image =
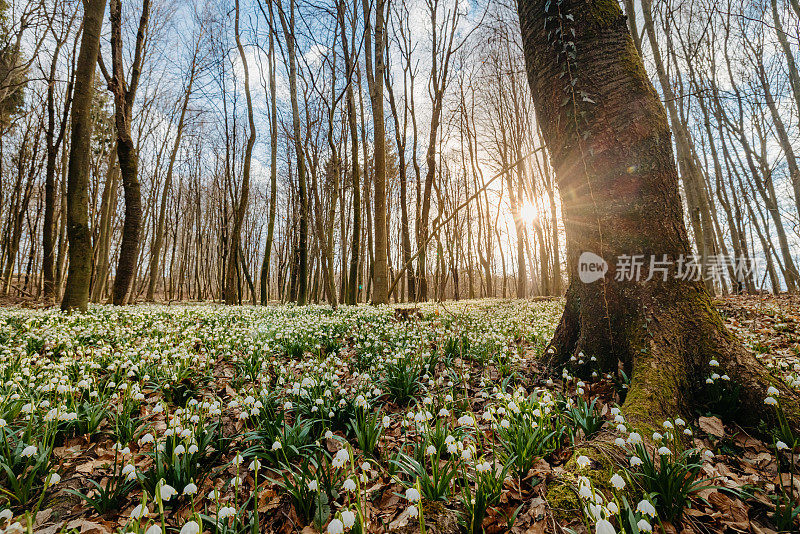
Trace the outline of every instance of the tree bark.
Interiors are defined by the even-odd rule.
[[[112,302],[116,305],[126,304],[134,280],[138,262],[142,216],[141,188],[138,176],[138,152],[131,134],[132,112],[141,72],[151,1],[147,0],[143,1],[137,34],[130,81],[126,83],[123,61],[122,26],[122,0],[111,0],[110,4],[112,71],[109,81],[109,88],[114,95],[115,107],[115,123],[117,134],[117,154],[119,162],[125,201],[125,212],[119,256],[112,293]]]
[[[294,28],[295,15],[294,0],[289,0],[290,8],[289,21],[280,2],[278,4],[279,16],[286,41],[289,64],[289,79],[293,124],[293,132],[297,165],[299,214],[299,241],[297,247],[297,258],[298,268],[296,284],[296,296],[297,304],[302,305],[306,304],[307,298],[308,266],[308,203],[306,187],[306,167],[303,153],[298,101],[296,46]]]
[[[88,183],[93,122],[91,115],[91,109],[94,92],[94,79],[100,44],[100,36],[105,9],[106,0],[87,0],[84,4],[83,32],[78,60],[76,68],[74,93],[71,120],[71,137],[69,166],[67,182],[67,232],[69,243],[69,266],[65,290],[61,305],[62,310],[76,310],[85,311],[88,306],[92,251],[91,246],[91,236],[88,221]]]
[[[632,378],[623,409],[632,424],[657,425],[665,418],[691,414],[702,403],[705,377],[710,373],[709,361],[715,358],[732,380],[742,386],[740,420],[747,424],[775,420],[775,411],[762,403],[769,385],[777,386],[794,426],[798,426],[798,397],[768,371],[727,332],[704,284],[669,272],[665,278],[644,266],[641,279],[628,279],[616,260],[623,255],[663,258],[676,262],[690,250],[678,188],[678,174],[673,157],[668,118],[645,71],[616,0],[578,1],[519,0],[518,6],[528,77],[540,127],[549,150],[562,196],[570,280],[565,310],[552,342],[556,363],[564,363],[580,352],[597,357],[600,372],[617,372],[620,363]],[[584,252],[593,252],[609,263],[607,275],[589,284],[579,280],[579,256]],[[570,41],[561,41],[560,35],[575,35]]]
[[[256,134],[252,101],[249,83],[249,73],[247,60],[244,49],[241,43],[239,27],[239,18],[240,14],[239,1],[235,1],[235,41],[242,64],[244,76],[244,87],[246,99],[249,132],[246,144],[242,173],[241,195],[235,211],[234,220],[230,241],[229,258],[225,280],[225,303],[230,305],[237,303],[237,272],[239,261],[244,265],[245,258],[239,259],[241,251],[241,231],[249,199],[251,162],[253,148],[256,138]],[[252,285],[249,279],[249,271],[244,268],[248,278],[248,283]]]

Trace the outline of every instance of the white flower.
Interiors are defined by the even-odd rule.
[[[779,390],[773,386],[770,386],[767,391],[767,393],[769,396],[778,397],[779,395]]]
[[[344,525],[342,521],[338,519],[332,519],[329,524],[327,528],[328,534],[344,534]]]
[[[618,447],[625,447],[626,443],[624,439],[620,437],[619,437],[615,439],[614,442]]]
[[[282,445],[279,440],[278,442],[277,439],[272,445],[272,450],[274,451],[278,450],[282,448]]]
[[[158,524],[152,524],[145,532],[145,534],[162,534],[162,529],[160,525]]]
[[[676,418],[675,420],[675,424],[679,426],[684,426],[686,425],[685,421],[681,418]]]
[[[196,494],[198,490],[197,486],[193,483],[188,483],[184,488],[182,493],[185,495],[192,495]]]
[[[418,508],[416,506],[412,505],[408,507],[407,511],[410,518],[417,518],[419,514]]]
[[[628,442],[632,445],[638,445],[642,443],[642,439],[640,435],[636,432],[632,432],[628,437]]]
[[[646,500],[641,500],[637,505],[637,512],[640,512],[651,517],[655,517],[656,513],[656,509],[650,501]]]
[[[180,531],[180,534],[198,534],[200,531],[200,527],[197,522],[193,521],[189,521],[184,524]]]
[[[787,444],[782,441],[778,441],[776,444],[776,448],[779,450],[785,450],[789,448]]]
[[[130,516],[132,519],[137,520],[142,518],[148,514],[149,512],[148,508],[144,504],[139,504],[131,511]]]
[[[13,512],[9,509],[7,508],[1,511],[0,512],[0,524],[1,524],[9,520],[13,517]]]
[[[390,426],[391,422],[391,420],[389,416],[388,415],[383,417],[382,422],[384,428],[388,428]]]
[[[405,490],[405,495],[406,499],[411,502],[415,503],[419,501],[421,496],[417,489],[412,487]]]
[[[166,502],[170,500],[172,496],[177,495],[177,491],[171,486],[167,484],[162,484],[160,488],[160,496],[162,500]]]
[[[349,452],[345,449],[340,449],[336,454],[334,458],[332,463],[334,467],[339,468],[344,467],[348,461],[350,457]]]
[[[258,459],[254,459],[248,466],[248,470],[254,471],[260,469],[261,465],[260,461]]]
[[[596,527],[596,534],[616,534],[616,531],[613,525],[608,521],[604,519],[599,519],[596,524],[595,529]]]
[[[663,446],[658,449],[658,454],[664,456],[673,454],[672,453],[672,451],[668,448],[664,446]]]
[[[61,480],[61,476],[57,473],[54,472],[49,476],[48,483],[51,486],[58,484]]]
[[[589,458],[585,456],[582,455],[577,458],[576,462],[579,468],[585,468],[589,466],[591,462]]]
[[[226,507],[224,506],[219,509],[218,516],[221,519],[225,519],[229,517],[231,517],[235,515],[236,511],[234,507]]]
[[[356,484],[354,480],[350,478],[349,478],[344,481],[343,486],[344,489],[351,492],[355,491],[357,488]]]
[[[663,439],[663,437],[660,433],[656,432],[654,432],[652,437],[654,441],[658,441],[662,439]]]
[[[637,456],[632,456],[630,459],[630,463],[631,467],[635,467],[641,465],[642,465],[642,460]]]
[[[709,361],[709,366],[713,367],[717,367],[719,366],[719,362],[717,360],[713,359]]]
[[[30,457],[37,453],[37,447],[33,445],[29,445],[25,447],[21,453],[21,456],[26,457]]]
[[[317,491],[318,489],[318,484],[317,480],[312,480],[307,483],[307,485],[308,489],[312,491]]]
[[[777,400],[773,397],[771,396],[769,396],[765,398],[764,403],[771,406],[774,406],[778,404]]]
[[[344,510],[346,511],[341,512],[341,516],[343,524],[348,529],[354,526],[356,519],[355,513],[349,510]]]
[[[641,532],[652,532],[652,528],[651,524],[646,520],[647,519],[641,518],[637,524],[637,526]]]
[[[611,476],[610,482],[614,487],[615,489],[620,490],[624,488],[626,484],[624,480],[620,475],[615,473],[612,477]]]
[[[606,507],[611,514],[616,514],[619,512],[619,508],[617,504],[613,501],[610,501],[607,505]]]
[[[432,456],[436,454],[437,450],[435,446],[433,445],[429,445],[426,449],[426,454],[429,454],[427,455]]]

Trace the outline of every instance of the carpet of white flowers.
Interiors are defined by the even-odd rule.
[[[559,532],[565,526],[576,532],[752,532],[789,531],[797,527],[799,478],[794,477],[798,442],[788,429],[768,429],[776,439],[761,441],[722,424],[726,410],[734,409],[723,368],[707,379],[720,390],[716,413],[678,414],[649,439],[626,423],[618,408],[626,391],[625,377],[601,377],[591,370],[593,357],[583,355],[554,380],[541,374],[540,359],[559,319],[562,302],[481,300],[400,310],[390,307],[228,307],[209,305],[94,307],[86,314],[65,315],[55,310],[0,310],[0,533],[26,532],[99,534],[105,532],[171,533],[320,532],[419,532],[434,533]],[[582,444],[599,434],[616,436],[607,466],[583,454]],[[780,410],[780,398],[766,399]]]

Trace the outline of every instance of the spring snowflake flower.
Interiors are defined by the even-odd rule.
[[[620,490],[624,488],[626,484],[624,480],[620,475],[615,473],[612,477],[611,476],[610,482],[614,487],[615,489]]]
[[[681,418],[676,418],[675,421],[675,425],[680,426],[684,426],[686,425],[685,421]]]
[[[37,451],[37,447],[33,445],[29,445],[25,447],[21,453],[21,456],[24,457],[28,458],[33,456]]]
[[[787,444],[786,443],[782,441],[778,441],[776,444],[776,448],[779,450],[785,450],[789,448]]]
[[[585,468],[589,466],[591,462],[589,458],[585,456],[582,455],[577,458],[576,462],[579,468]]]
[[[157,524],[152,524],[145,532],[145,534],[162,534],[162,530],[161,525]]]
[[[338,519],[332,519],[327,528],[328,534],[344,534],[344,525],[342,521]]]
[[[182,493],[185,495],[192,495],[196,494],[198,490],[197,486],[193,483],[188,483],[184,488]]]
[[[148,508],[144,504],[139,504],[131,511],[130,516],[133,520],[138,520],[146,516],[149,512]]]
[[[410,518],[416,518],[419,516],[419,512],[417,507],[413,505],[412,505],[408,507],[407,511]]]
[[[637,511],[645,515],[652,517],[656,517],[656,510],[654,506],[649,500],[643,499],[637,505]]]
[[[406,489],[405,494],[406,499],[411,503],[415,503],[419,501],[421,496],[417,489],[413,487]]]
[[[341,518],[345,528],[349,529],[353,527],[355,523],[356,519],[355,513],[349,510],[344,510],[346,511],[341,512]]]
[[[617,504],[613,501],[611,501],[607,504],[606,508],[610,513],[615,515],[615,514],[619,513],[619,508]]]
[[[637,456],[632,456],[630,459],[630,463],[631,467],[634,467],[642,465],[642,460]]]
[[[51,473],[48,479],[48,485],[52,486],[58,484],[61,480],[61,476],[57,473],[53,472],[55,473]]]
[[[652,528],[651,524],[645,519],[643,518],[638,521],[637,526],[641,532],[652,532]]]
[[[770,386],[767,391],[767,393],[769,396],[778,397],[779,395],[779,390],[773,386]]]
[[[615,445],[616,445],[619,447],[625,447],[626,445],[626,443],[624,439],[620,437],[619,437],[614,440]]]
[[[280,441],[275,441],[272,445],[271,449],[274,451],[280,450],[282,447],[282,445]]]
[[[177,491],[171,486],[167,484],[162,484],[160,488],[160,496],[162,500],[166,502],[170,500],[172,496],[177,495]]]
[[[224,506],[219,509],[218,515],[219,519],[225,519],[233,516],[237,513],[234,507],[226,507]]]
[[[388,428],[390,426],[391,422],[391,420],[389,416],[387,415],[382,418],[382,424],[384,428]]]
[[[672,454],[672,451],[667,447],[663,446],[658,449],[658,454],[663,456]]]
[[[260,469],[261,465],[260,461],[258,459],[254,459],[248,466],[248,470],[254,471]]]
[[[199,534],[200,530],[200,527],[197,522],[193,521],[189,521],[184,524],[180,531],[180,534]]]
[[[312,491],[318,491],[318,483],[316,480],[312,480],[307,483],[307,485],[308,489]]]
[[[356,491],[357,487],[355,481],[351,478],[349,478],[344,481],[343,486],[344,489],[350,492],[352,492]]]
[[[427,455],[432,456],[436,454],[437,450],[435,446],[433,445],[429,445],[426,449],[426,454],[429,454]]]
[[[779,403],[777,401],[773,396],[769,396],[765,398],[764,402],[766,405],[775,406]]]
[[[350,458],[349,453],[346,449],[340,449],[335,455],[332,463],[335,468],[339,468],[344,467]]]
[[[631,432],[627,439],[628,443],[635,446],[635,445],[639,445],[642,443],[642,439],[640,434],[636,432]]]
[[[599,519],[596,524],[595,529],[596,527],[596,534],[616,534],[616,531],[613,525],[608,521],[604,519]]]

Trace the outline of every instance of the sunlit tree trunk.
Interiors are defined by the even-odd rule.
[[[709,360],[716,359],[729,376],[742,386],[740,420],[755,425],[759,419],[774,420],[775,411],[762,403],[769,385],[777,387],[797,427],[799,405],[795,394],[773,376],[727,332],[703,283],[669,273],[665,280],[656,272],[650,281],[627,279],[616,260],[622,255],[665,256],[673,262],[690,251],[678,189],[678,174],[673,157],[667,115],[646,73],[616,0],[589,2],[570,0],[554,3],[543,0],[520,0],[518,6],[528,77],[539,122],[552,159],[562,197],[570,279],[565,310],[551,345],[554,350],[554,363],[565,364],[578,352],[597,357],[601,372],[617,373],[620,363],[632,379],[623,409],[631,422],[649,425],[680,414],[691,414],[702,401]],[[587,284],[578,279],[578,257],[584,252],[593,252],[608,262],[608,274]],[[574,35],[573,39],[563,43],[558,35]]]

